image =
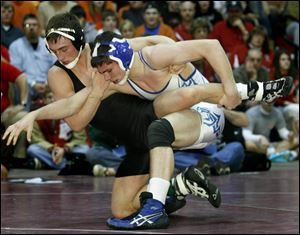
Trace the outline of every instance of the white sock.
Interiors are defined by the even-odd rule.
[[[147,191],[153,194],[153,199],[159,200],[161,202],[165,205],[166,198],[167,194],[170,184],[170,182],[161,178],[157,178],[155,177],[150,179]]]
[[[247,84],[238,83],[236,84],[237,88],[237,89],[239,93],[242,100],[247,100],[249,98],[248,95],[248,88]]]

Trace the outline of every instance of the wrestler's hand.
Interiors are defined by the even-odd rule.
[[[241,102],[241,99],[239,94],[237,90],[238,89],[232,89],[231,91],[227,91],[222,97],[219,102],[219,106],[222,106],[228,109],[233,109],[238,106]]]
[[[110,82],[110,81],[105,80],[104,76],[101,74],[96,70],[94,70],[92,74],[92,93],[95,95],[99,96],[99,98],[102,98],[103,95],[109,86]]]
[[[15,145],[19,136],[22,131],[26,131],[27,133],[27,139],[30,143],[31,141],[31,136],[34,123],[37,113],[35,112],[31,112],[26,115],[20,120],[14,124],[8,127],[5,132],[2,138],[3,140],[7,138],[8,137],[7,141],[7,145],[10,145],[12,141],[13,146],[14,145]]]

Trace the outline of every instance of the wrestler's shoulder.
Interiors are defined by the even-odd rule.
[[[54,65],[49,69],[48,74],[48,80],[49,78],[51,79],[53,77],[68,77],[67,73],[61,68],[57,66]]]

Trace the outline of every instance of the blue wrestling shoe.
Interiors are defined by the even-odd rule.
[[[207,179],[204,175],[200,170],[193,166],[191,166],[184,170],[183,172],[176,176],[174,184],[176,191],[176,193],[179,197],[180,195],[185,196],[191,194],[202,198],[206,198],[211,204],[212,205],[217,208],[220,207],[221,203],[221,195],[219,189]]]
[[[159,201],[152,198],[152,193],[146,192],[142,192],[140,196],[141,205],[142,205],[140,209],[135,213],[123,219],[111,218],[107,219],[107,226],[113,229],[128,230],[151,229],[160,229],[167,228],[169,224],[169,220],[164,208],[164,205]]]

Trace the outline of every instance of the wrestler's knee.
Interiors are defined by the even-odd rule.
[[[148,135],[148,144],[150,149],[152,149],[156,147],[171,147],[171,146],[175,139],[175,136],[173,128],[168,120],[164,119],[160,119],[153,122],[152,122],[148,128],[147,137]]]

